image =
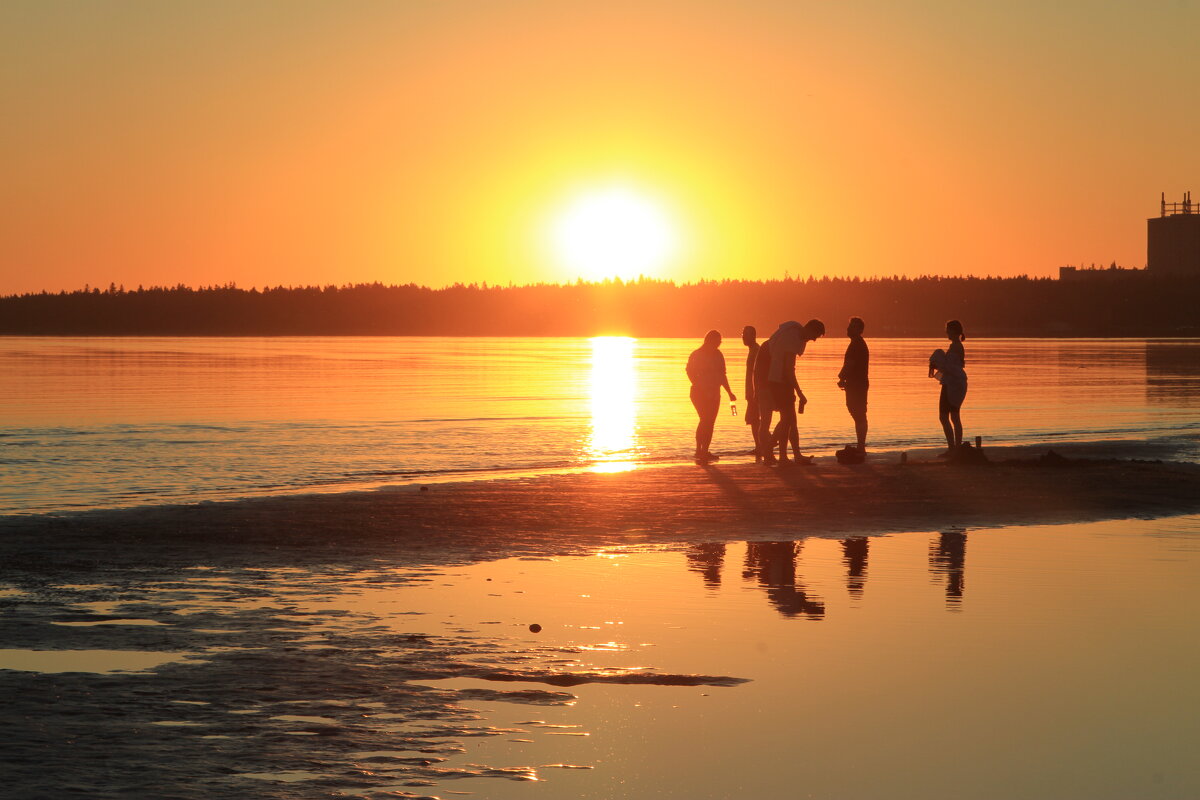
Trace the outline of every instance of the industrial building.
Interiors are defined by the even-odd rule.
[[[1190,192],[1186,192],[1181,203],[1168,203],[1163,193],[1159,218],[1149,218],[1147,228],[1147,270],[1151,276],[1178,277],[1191,276],[1200,278],[1200,209],[1191,201]]]
[[[1133,278],[1167,278],[1190,277],[1200,279],[1200,206],[1191,200],[1190,192],[1185,192],[1182,202],[1166,202],[1165,193],[1161,196],[1159,217],[1147,219],[1147,261],[1145,269],[1131,269],[1119,267],[1114,263],[1108,268],[1091,268],[1067,266],[1059,268],[1059,280],[1078,281],[1121,281]]]

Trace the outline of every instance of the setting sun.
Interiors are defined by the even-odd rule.
[[[677,225],[661,204],[636,190],[621,185],[582,193],[570,201],[552,222],[549,242],[553,257],[570,276],[593,280],[618,277],[627,280],[643,275],[655,278],[678,255],[680,240]]]

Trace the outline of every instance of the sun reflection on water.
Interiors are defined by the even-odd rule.
[[[592,469],[597,472],[618,472],[634,469],[637,465],[633,458],[636,441],[636,379],[634,363],[634,351],[636,340],[628,337],[596,337],[591,339],[591,367],[590,382],[592,429],[588,445],[589,454],[595,462]]]

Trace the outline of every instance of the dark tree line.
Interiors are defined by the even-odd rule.
[[[1156,278],[1137,273],[1120,279],[1062,281],[1045,278],[952,278],[940,277],[856,279],[826,278],[755,281],[707,281],[682,285],[655,280],[516,286],[458,285],[437,289],[413,285],[362,284],[342,286],[241,289],[233,285],[196,288],[183,286],[128,290],[118,287],[0,297],[0,335],[402,335],[589,336],[609,333],[639,336],[700,336],[711,327],[735,337],[744,324],[754,324],[765,334],[783,320],[820,317],[836,332],[850,315],[863,316],[872,336],[938,336],[946,318],[961,318],[973,336],[1200,336],[1200,279]]]

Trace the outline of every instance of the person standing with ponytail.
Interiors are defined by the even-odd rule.
[[[930,356],[929,375],[941,383],[939,402],[939,418],[947,443],[947,450],[938,457],[951,458],[962,445],[963,429],[961,418],[961,407],[967,391],[967,376],[965,369],[964,329],[962,323],[957,319],[946,322],[946,335],[952,344],[945,351],[938,349]]]

